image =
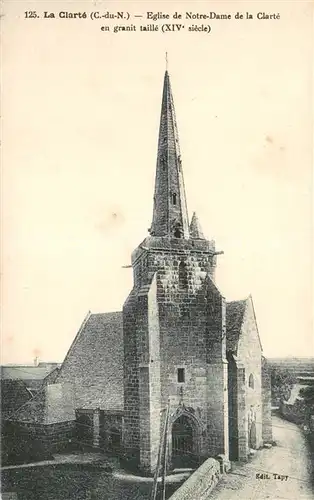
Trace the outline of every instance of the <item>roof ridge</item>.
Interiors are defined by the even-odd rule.
[[[243,302],[245,302],[251,298],[251,294],[245,298],[241,299],[237,299],[225,302],[228,304]]]
[[[93,316],[99,315],[114,314],[122,314],[122,310],[119,310],[115,311],[99,312],[91,312],[90,310],[90,315]]]

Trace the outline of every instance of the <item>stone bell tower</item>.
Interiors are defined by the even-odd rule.
[[[177,125],[169,75],[166,70],[164,78],[159,135],[152,223],[148,237],[132,252],[132,264],[134,276],[134,286],[123,306],[124,353],[124,447],[127,455],[133,456],[140,466],[152,473],[156,467],[164,409],[170,400],[170,414],[168,432],[168,464],[174,464],[177,457],[193,457],[196,461],[219,454],[228,454],[228,420],[225,301],[215,284],[215,270],[217,254],[214,241],[206,241],[195,213],[189,224]]]

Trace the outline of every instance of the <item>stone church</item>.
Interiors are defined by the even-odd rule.
[[[78,439],[133,459],[140,468],[150,473],[155,470],[166,411],[168,407],[167,448],[169,467],[201,463],[204,459],[221,455],[230,460],[247,460],[251,449],[257,449],[272,439],[269,377],[260,341],[252,298],[227,303],[215,282],[215,272],[218,252],[213,241],[206,240],[195,212],[189,222],[181,156],[174,104],[169,75],[167,70],[164,77],[153,205],[153,216],[149,234],[132,253],[134,284],[120,312],[87,315],[66,356],[54,385],[47,390],[46,405],[52,415],[49,421],[47,410],[43,425],[52,425],[55,433],[76,428]],[[19,420],[27,423],[27,406]],[[52,409],[56,406],[63,409],[59,412]]]

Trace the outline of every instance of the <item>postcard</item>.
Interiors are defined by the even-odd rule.
[[[314,473],[314,383],[312,263],[313,75],[313,1],[203,1],[3,0],[2,5],[1,99],[2,103],[2,163],[1,252],[2,258],[1,321],[2,499],[52,500],[213,499],[220,500],[313,499]]]

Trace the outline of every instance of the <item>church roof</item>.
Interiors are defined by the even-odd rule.
[[[19,365],[5,365],[1,367],[1,379],[4,380],[43,380],[59,365],[55,364],[54,366],[49,365],[47,366]]]
[[[18,408],[8,413],[7,420],[22,422],[45,423],[46,397],[45,387],[43,387],[36,395],[23,404]]]
[[[227,341],[227,351],[236,352],[239,338],[244,317],[244,314],[248,298],[243,300],[234,301],[226,303],[226,319]]]
[[[74,384],[75,390],[76,408],[98,408],[108,410],[123,410],[123,327],[122,312],[111,312],[107,313],[89,314],[85,319],[74,341],[71,346],[61,367],[56,382],[68,382]]]
[[[5,420],[11,414],[17,410],[28,401],[32,398],[31,394],[28,390],[23,380],[15,380],[7,379],[1,381],[1,404],[2,418]]]

